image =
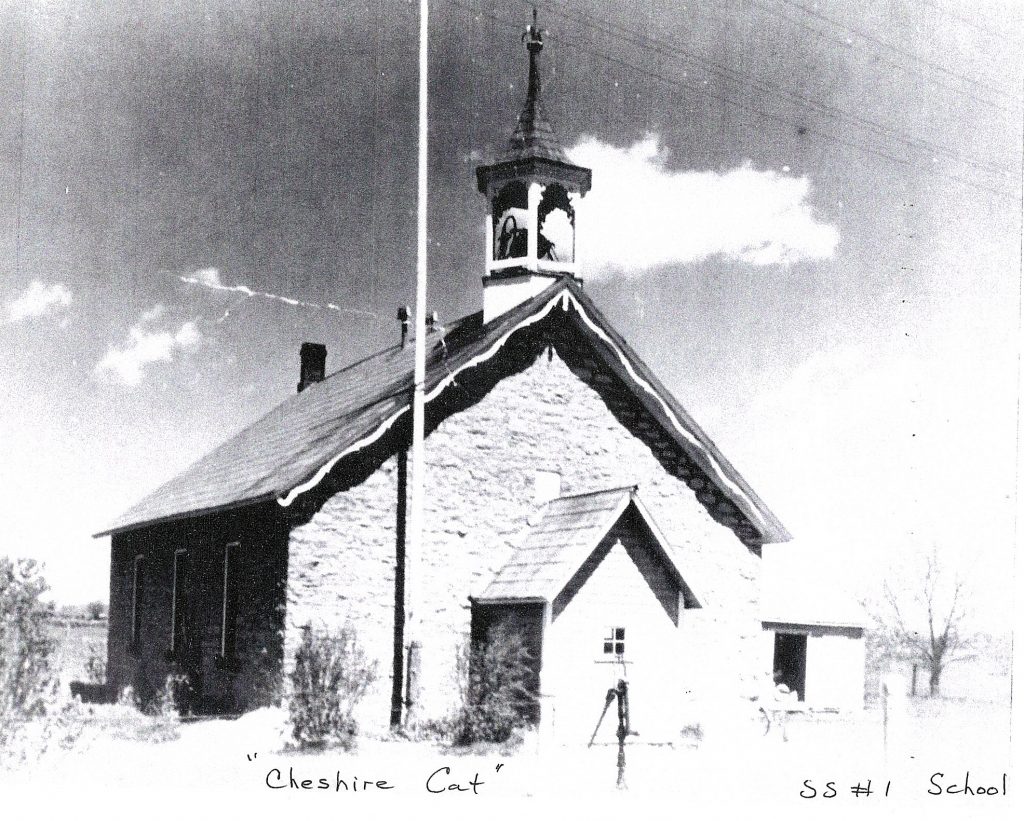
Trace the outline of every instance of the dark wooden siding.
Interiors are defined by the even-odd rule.
[[[115,696],[129,685],[145,703],[162,687],[168,675],[179,672],[189,675],[193,695],[188,706],[196,713],[238,712],[274,700],[280,685],[287,563],[287,527],[270,509],[255,508],[179,523],[173,523],[112,537],[108,655],[108,685]],[[232,581],[235,589],[235,654],[221,658],[223,595],[223,549],[230,541],[239,543],[233,555]],[[188,550],[187,570],[179,584],[185,585],[180,600],[186,611],[181,622],[185,635],[177,653],[171,653],[171,615],[175,550]],[[131,642],[133,570],[135,555],[143,555],[145,580],[139,610],[140,635],[135,647]]]

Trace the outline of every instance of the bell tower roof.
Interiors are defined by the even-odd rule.
[[[543,110],[540,97],[541,87],[538,58],[543,48],[544,31],[537,26],[537,12],[534,8],[532,25],[528,25],[523,37],[529,56],[529,77],[527,97],[506,150],[496,163],[477,168],[478,189],[485,194],[492,183],[530,175],[563,182],[584,194],[590,189],[591,171],[571,163]]]
[[[529,55],[529,77],[527,99],[501,161],[513,161],[536,157],[567,163],[568,159],[552,127],[544,114],[540,99],[541,86],[538,67],[538,57],[543,48],[543,36],[545,32],[537,26],[537,10],[533,9],[533,24],[528,26],[523,36]]]

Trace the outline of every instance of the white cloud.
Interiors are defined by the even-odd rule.
[[[142,314],[140,318],[140,324],[145,324],[154,322],[166,313],[166,307],[162,304],[158,303],[150,309]]]
[[[594,169],[594,188],[578,203],[580,260],[594,272],[613,269],[634,275],[661,264],[695,262],[717,255],[759,266],[788,264],[807,259],[826,259],[832,256],[840,238],[836,226],[820,221],[807,200],[811,181],[770,170],[758,171],[748,163],[724,172],[670,171],[656,136],[650,135],[631,146],[622,149],[585,136],[568,152],[573,162]]]
[[[72,293],[65,285],[58,283],[47,285],[38,280],[33,280],[22,294],[7,304],[8,317],[10,322],[17,322],[23,319],[43,316],[54,312],[71,304],[72,300]]]
[[[105,356],[96,364],[94,375],[130,386],[138,385],[143,379],[147,365],[158,362],[171,362],[176,352],[196,348],[203,337],[194,321],[185,322],[176,330],[151,331],[144,329],[143,325],[152,323],[164,314],[164,306],[157,305],[142,315],[139,323],[130,329],[127,343],[119,348],[109,345]]]
[[[200,269],[194,272],[192,276],[191,281],[210,287],[215,288],[223,287],[220,277],[218,268],[211,267],[210,268]]]

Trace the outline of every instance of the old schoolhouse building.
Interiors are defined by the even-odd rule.
[[[542,110],[538,69],[541,33],[531,26],[528,36],[529,93],[504,156],[476,170],[489,226],[480,311],[427,329],[424,520],[420,556],[407,555],[408,471],[414,347],[407,339],[326,376],[326,347],[303,344],[297,393],[135,505],[103,532],[111,536],[108,678],[111,688],[151,693],[176,669],[189,677],[196,712],[237,712],[258,706],[289,668],[305,624],[353,628],[380,676],[362,706],[362,724],[386,729],[407,708],[410,637],[405,618],[410,595],[417,597],[416,708],[423,718],[444,718],[455,706],[460,648],[500,624],[520,631],[533,651],[545,730],[568,742],[587,742],[610,685],[628,678],[634,728],[646,739],[676,734],[710,702],[750,697],[772,665],[758,601],[761,546],[790,538],[782,524],[587,296],[575,254],[576,205],[591,187],[591,171],[570,163]]]

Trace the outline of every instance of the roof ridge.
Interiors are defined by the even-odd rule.
[[[389,352],[401,350],[407,346],[400,343],[394,343],[347,364],[327,375],[323,381],[327,380],[340,374],[345,373],[358,366],[364,364],[377,357]],[[482,312],[478,310],[448,321],[447,324],[443,324],[440,332],[444,337],[451,331]],[[438,329],[428,329],[427,334],[428,340],[432,333],[438,333]],[[410,344],[415,338],[415,334],[410,334],[408,338]]]

